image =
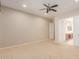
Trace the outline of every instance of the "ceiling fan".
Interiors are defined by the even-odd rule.
[[[53,8],[58,7],[58,5],[57,4],[50,6],[49,2],[48,4],[42,4],[47,8],[39,9],[42,10],[46,10],[46,13],[49,13],[51,11],[57,12],[58,11]]]

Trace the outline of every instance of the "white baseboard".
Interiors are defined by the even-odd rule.
[[[22,44],[10,46],[8,47],[0,48],[0,50],[13,48],[20,47],[27,45],[28,45],[32,44],[37,43],[48,40],[49,39],[44,39],[46,40],[40,40],[36,41],[38,40],[34,41],[28,42]]]

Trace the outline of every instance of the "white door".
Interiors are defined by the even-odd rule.
[[[52,39],[53,41],[54,37],[54,23],[52,22],[50,23],[49,24],[49,35],[50,39]]]

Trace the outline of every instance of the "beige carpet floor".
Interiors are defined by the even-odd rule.
[[[0,59],[79,59],[79,48],[78,47],[74,47],[63,45],[58,44],[53,42],[54,41],[49,40],[51,41],[45,41],[38,43],[36,43],[24,46],[20,47],[7,49],[1,50],[0,51]]]

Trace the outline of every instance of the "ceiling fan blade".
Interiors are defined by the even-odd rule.
[[[59,6],[57,4],[52,6],[51,7],[51,8]]]
[[[57,10],[53,9],[51,9],[52,11],[57,12]]]
[[[43,3],[44,6],[49,7],[48,5],[44,4]]]
[[[49,10],[47,9],[46,13],[49,13]]]

